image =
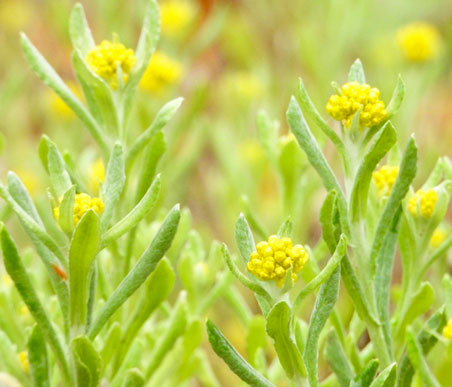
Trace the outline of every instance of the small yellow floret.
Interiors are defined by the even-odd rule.
[[[194,14],[194,9],[191,3],[187,1],[181,0],[168,0],[163,2],[160,6],[161,30],[163,35],[170,37],[175,37],[179,35],[187,26],[193,18]]]
[[[82,217],[87,211],[91,209],[98,214],[102,213],[104,209],[104,204],[100,198],[96,197],[92,197],[85,193],[80,193],[75,195],[74,208],[73,207],[74,225],[75,225],[79,222]],[[55,207],[53,211],[55,219],[58,219],[60,211],[59,207]]]
[[[437,54],[440,41],[440,34],[437,28],[433,25],[422,22],[416,22],[400,28],[397,32],[397,41],[404,57],[408,60],[414,62],[422,62],[430,60]]]
[[[343,85],[341,91],[341,95],[332,95],[329,99],[326,108],[328,114],[338,121],[344,121],[347,128],[350,128],[354,114],[361,108],[359,120],[360,127],[371,127],[380,123],[386,119],[387,115],[384,102],[379,99],[380,93],[379,89],[373,88],[367,84],[361,84],[357,82],[350,82]]]
[[[437,192],[433,189],[425,191],[419,190],[409,199],[408,204],[408,210],[415,218],[418,214],[418,211],[425,218],[430,218],[433,214],[438,197]]]
[[[378,194],[381,196],[385,195],[389,195],[390,192],[397,178],[399,171],[399,166],[394,166],[384,165],[378,170],[373,172],[373,181],[378,190]]]
[[[19,361],[23,372],[28,373],[29,371],[29,362],[28,355],[27,351],[23,351],[18,354]]]
[[[442,334],[443,332],[443,336],[447,339],[452,339],[452,320],[451,318],[443,329]]]
[[[153,55],[140,82],[140,87],[145,90],[158,94],[165,90],[167,87],[178,83],[182,75],[182,65],[178,62],[170,58],[162,52],[156,51]]]
[[[430,246],[433,248],[437,248],[443,243],[446,238],[447,234],[446,231],[440,228],[437,228],[434,232],[431,238],[430,242]]]
[[[91,69],[98,75],[107,81],[114,90],[118,87],[118,66],[121,70],[123,84],[127,83],[132,70],[136,63],[136,58],[133,50],[127,48],[121,43],[104,40],[87,54],[86,60]]]
[[[261,280],[275,280],[279,287],[283,285],[287,269],[292,268],[292,280],[297,281],[297,274],[301,271],[309,258],[309,254],[303,246],[299,244],[293,246],[291,238],[280,238],[276,235],[272,235],[265,241],[259,242],[256,246],[256,251],[251,254],[247,267],[248,271]]]

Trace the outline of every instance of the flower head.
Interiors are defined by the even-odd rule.
[[[179,36],[180,32],[184,30],[193,18],[194,14],[194,9],[191,3],[187,1],[181,0],[168,0],[163,2],[160,6],[161,26],[162,34],[170,37],[174,37]]]
[[[23,351],[18,354],[19,361],[23,372],[28,373],[29,371],[29,362],[28,355],[27,351]]]
[[[136,58],[133,50],[127,48],[121,43],[104,40],[89,52],[86,58],[86,60],[89,66],[95,73],[108,82],[113,89],[118,88],[118,69],[121,68],[122,80],[124,84],[128,81],[131,72],[136,62]]]
[[[437,193],[434,189],[430,189],[426,191],[422,190],[418,190],[408,201],[408,210],[415,218],[419,213],[425,218],[430,218],[433,214],[438,197]]]
[[[371,127],[377,125],[387,118],[387,114],[384,102],[379,99],[380,93],[379,89],[373,88],[367,84],[361,84],[357,82],[349,82],[342,86],[340,95],[336,94],[330,97],[326,106],[327,113],[338,121],[345,121],[345,125],[348,129],[351,125],[354,114],[361,108],[359,122],[361,127]]]
[[[385,195],[389,195],[390,192],[395,182],[399,172],[399,166],[394,166],[384,165],[378,170],[373,172],[372,177],[373,177],[373,181],[378,190],[378,194],[381,196]]]
[[[74,225],[76,225],[87,211],[91,209],[98,214],[102,213],[104,209],[104,204],[100,198],[96,197],[92,197],[85,193],[80,193],[75,195],[74,207],[73,209]],[[53,211],[55,219],[58,219],[60,211],[59,207],[55,207]]]
[[[280,238],[276,235],[272,235],[265,241],[259,242],[256,247],[256,251],[251,254],[247,267],[248,271],[261,280],[273,280],[277,281],[278,286],[282,286],[288,269],[292,267],[292,278],[295,282],[298,279],[296,273],[300,272],[310,257],[304,246],[298,244],[293,246],[291,238]]]
[[[182,75],[182,67],[180,63],[170,58],[162,52],[156,51],[153,55],[144,73],[140,83],[141,88],[154,93],[161,93],[165,88],[178,82]]]
[[[430,240],[430,246],[433,248],[437,248],[443,243],[446,238],[447,234],[445,230],[441,228],[437,228],[433,233],[433,234]]]
[[[402,53],[407,60],[414,62],[423,62],[432,59],[437,54],[440,40],[440,34],[436,27],[428,23],[422,22],[415,22],[402,27],[397,32],[397,41]]]
[[[446,325],[444,327],[442,332],[443,336],[447,339],[452,339],[452,319],[450,319]]]

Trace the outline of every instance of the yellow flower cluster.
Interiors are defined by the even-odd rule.
[[[446,238],[447,234],[446,231],[441,228],[437,228],[433,233],[433,234],[430,240],[430,246],[433,248],[437,248],[443,243]]]
[[[27,351],[23,351],[18,354],[19,362],[23,371],[23,372],[28,373],[29,371],[29,362],[28,355]]]
[[[412,215],[416,217],[419,211],[424,218],[430,218],[433,214],[438,197],[437,193],[434,189],[430,189],[426,191],[422,190],[419,190],[409,199],[408,204],[408,210]]]
[[[380,93],[379,88],[372,88],[367,84],[361,84],[357,82],[350,82],[343,85],[341,89],[341,95],[331,95],[325,108],[329,114],[337,121],[345,121],[345,126],[349,129],[354,115],[360,108],[361,110],[359,121],[361,127],[371,127],[377,125],[387,118],[387,114],[384,102],[379,99]]]
[[[416,22],[400,28],[397,32],[397,41],[404,57],[408,60],[414,62],[423,62],[432,59],[437,54],[440,40],[440,34],[436,27],[430,24],[423,22]]]
[[[443,331],[442,332],[444,337],[448,339],[452,339],[452,319],[450,319],[443,329]]]
[[[276,235],[272,235],[265,241],[259,242],[256,247],[256,251],[251,254],[247,267],[248,271],[261,280],[273,280],[277,281],[278,286],[282,286],[285,278],[286,272],[289,268],[292,268],[292,280],[297,281],[297,273],[301,271],[309,258],[309,254],[303,246],[299,244],[293,246],[291,238],[280,238]]]
[[[177,83],[180,79],[182,75],[182,67],[180,63],[170,58],[162,52],[156,51],[153,55],[141,80],[140,87],[145,90],[155,93],[161,93],[166,87]]]
[[[80,193],[75,195],[74,207],[73,209],[74,225],[76,225],[87,211],[91,209],[98,214],[102,213],[104,209],[104,204],[100,198],[96,197],[92,197],[85,193]],[[59,214],[60,212],[59,207],[55,207],[53,211],[55,219],[59,219]]]
[[[185,29],[192,19],[194,15],[194,10],[192,5],[190,2],[182,0],[168,0],[163,2],[160,6],[161,28],[163,35],[170,37],[175,37],[179,35],[181,31]]]
[[[381,196],[385,195],[389,195],[390,192],[395,182],[399,172],[399,166],[394,166],[384,165],[378,170],[373,172],[373,181],[378,190],[378,194]]]
[[[86,60],[90,68],[98,75],[109,82],[110,86],[115,90],[118,86],[118,67],[121,67],[122,81],[124,84],[128,81],[131,71],[136,63],[136,59],[133,49],[128,49],[121,43],[104,40],[87,54]]]

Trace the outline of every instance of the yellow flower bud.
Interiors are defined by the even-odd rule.
[[[103,212],[104,208],[104,204],[100,198],[96,197],[92,197],[85,193],[80,193],[75,195],[74,206],[73,211],[74,221],[74,225],[76,225],[87,211],[91,209],[99,215]],[[58,219],[60,211],[59,207],[54,207],[53,211],[55,219]]]
[[[438,197],[437,193],[434,189],[430,189],[427,191],[419,190],[409,199],[407,208],[410,213],[415,217],[417,217],[419,211],[424,218],[430,218],[433,214]]]
[[[415,62],[425,62],[435,57],[438,52],[440,40],[440,34],[437,28],[433,25],[422,22],[416,22],[400,28],[397,32],[397,41],[400,49],[403,55],[408,61]]]
[[[378,194],[381,196],[385,195],[389,195],[390,192],[395,182],[399,172],[399,166],[394,166],[384,165],[378,170],[373,172],[373,181],[378,190]]]

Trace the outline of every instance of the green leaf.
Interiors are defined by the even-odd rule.
[[[43,138],[47,143],[47,164],[53,191],[57,199],[63,196],[66,191],[72,187],[71,179],[66,169],[65,163],[63,158],[56,146],[48,137],[44,135]]]
[[[396,382],[397,374],[397,365],[396,363],[392,363],[381,372],[375,379],[370,386],[371,387],[394,387]]]
[[[134,368],[129,370],[128,370],[125,378],[122,384],[122,387],[139,387],[144,386],[145,382],[146,382],[143,375],[139,369]]]
[[[115,368],[119,368],[138,332],[154,311],[169,295],[173,287],[175,280],[175,274],[169,261],[164,257],[159,263],[154,271],[146,281],[145,290],[142,295],[122,335],[120,350],[118,352]]]
[[[334,330],[331,330],[327,336],[325,350],[325,357],[329,365],[335,374],[338,382],[341,387],[349,387],[351,381],[354,377],[353,371],[336,333]]]
[[[6,228],[2,225],[0,230],[1,248],[4,258],[4,262],[5,268],[14,282],[16,287],[24,302],[27,306],[31,314],[34,318],[42,333],[55,353],[56,358],[62,369],[64,374],[69,378],[69,370],[68,365],[62,345],[34,289],[30,279],[26,271],[21,259],[18,254],[17,249]]]
[[[88,291],[90,275],[93,269],[94,259],[99,251],[100,243],[100,226],[98,217],[93,210],[89,210],[83,216],[76,226],[70,247],[69,256],[70,311],[71,332],[73,336],[82,332],[87,320]]]
[[[392,147],[396,142],[397,138],[395,130],[391,123],[387,122],[376,138],[370,146],[363,159],[362,163],[357,171],[352,190],[350,202],[350,215],[353,222],[365,218],[367,210],[368,193],[373,172],[380,161]]]
[[[398,112],[401,105],[403,101],[405,93],[405,84],[401,77],[400,73],[397,80],[397,83],[390,101],[387,107],[387,118],[389,119],[395,115]]]
[[[33,381],[35,387],[50,387],[50,382],[49,363],[46,345],[44,337],[41,332],[38,326],[35,326],[33,329],[28,341],[28,358],[30,366],[30,370]]]
[[[105,182],[102,187],[102,195],[105,206],[101,221],[101,227],[103,231],[108,225],[113,215],[114,209],[118,201],[124,186],[126,178],[124,170],[124,162],[123,149],[122,144],[116,143],[111,154],[107,167]]]
[[[132,165],[135,159],[139,153],[150,141],[155,135],[163,129],[172,118],[175,114],[183,102],[183,98],[179,97],[169,102],[162,107],[157,114],[152,123],[135,141],[130,148],[127,155],[126,160],[126,170],[128,171]]]
[[[422,350],[423,355],[426,356],[438,341],[438,334],[441,334],[443,328],[447,322],[446,316],[443,309],[432,315],[425,325],[421,332],[417,335],[417,340]],[[407,353],[405,353],[399,363],[399,371],[397,377],[397,387],[410,387],[415,370],[414,371],[413,365]]]
[[[103,235],[102,242],[102,247],[106,246],[113,241],[116,240],[136,226],[142,219],[144,219],[149,212],[154,206],[157,200],[160,191],[161,183],[160,175],[157,175],[152,184],[149,188],[146,193],[140,201],[126,216],[113,226]]]
[[[269,336],[273,339],[278,358],[287,375],[291,379],[298,378],[304,376],[306,372],[300,353],[294,339],[293,334],[290,329],[292,320],[291,309],[286,301],[280,301],[273,306],[267,317],[267,322],[266,329]]]
[[[147,0],[147,4],[142,28],[137,47],[135,51],[137,61],[126,85],[124,89],[124,99],[123,104],[124,108],[123,119],[123,127],[126,127],[127,121],[133,105],[133,99],[139,83],[143,74],[147,67],[150,59],[157,45],[159,39],[160,27],[160,18],[159,9],[156,0]]]
[[[293,222],[291,218],[291,216],[289,216],[281,225],[278,231],[277,235],[280,237],[290,237],[292,236],[293,228]]]
[[[108,155],[108,141],[104,137],[97,123],[91,115],[50,65],[29,40],[26,35],[22,33],[21,36],[21,45],[26,58],[32,69],[40,79],[60,96],[63,100],[75,113],[87,127],[94,139],[99,145],[104,153]]]
[[[22,382],[20,385],[23,385],[30,381],[28,379],[24,374],[17,353],[17,346],[13,344],[5,332],[0,331],[0,368],[2,371],[6,371],[12,375]],[[5,385],[1,379],[0,384],[2,387]],[[0,376],[2,375],[0,372]],[[8,387],[8,385],[5,386]]]
[[[217,355],[222,358],[232,371],[241,379],[249,385],[253,387],[274,387],[274,385],[255,370],[237,351],[223,335],[219,329],[209,320],[208,320],[206,324],[208,337],[210,344]]]
[[[333,143],[336,147],[341,156],[345,156],[346,152],[345,147],[342,141],[335,131],[330,127],[317,110],[315,106],[309,96],[304,86],[302,79],[299,79],[299,86],[297,96],[298,101],[305,112],[312,117],[317,125],[324,133]]]
[[[372,382],[375,376],[379,366],[379,361],[375,359],[373,359],[366,365],[359,375],[358,374],[350,384],[350,387],[369,387]]]
[[[375,274],[376,261],[385,240],[386,234],[389,229],[388,225],[390,224],[401,202],[407,193],[412,182],[416,174],[417,152],[417,147],[413,138],[411,138],[406,147],[403,156],[400,167],[400,170],[395,183],[391,190],[391,192],[379,220],[373,241],[370,255],[372,271]]]
[[[330,190],[325,199],[320,212],[320,223],[322,227],[322,235],[330,251],[333,252],[335,251],[337,244],[336,232],[334,224],[334,218],[336,211],[336,206],[337,194],[335,190]]]
[[[115,105],[115,100],[113,95],[113,91],[108,83],[94,72],[90,68],[84,58],[82,58],[81,54],[76,48],[72,55],[72,64],[77,78],[82,87],[90,112],[96,119],[98,123],[102,126],[104,133],[108,133],[117,139],[120,136],[119,121],[117,109]]]
[[[258,137],[261,144],[268,158],[275,168],[277,164],[278,152],[277,146],[278,140],[278,136],[279,122],[271,120],[266,111],[260,110],[257,115],[256,123],[258,131]]]
[[[64,231],[68,234],[71,234],[74,228],[74,220],[73,211],[75,199],[76,190],[76,186],[74,185],[66,191],[63,195],[63,197],[59,207],[59,213],[58,222],[63,231]]]
[[[392,339],[390,327],[390,314],[389,310],[390,304],[390,291],[396,246],[400,227],[400,217],[402,213],[402,209],[400,206],[391,224],[377,260],[376,275],[374,282],[376,302],[379,318],[383,326],[387,346],[390,354],[392,354]]]
[[[342,226],[346,235],[349,235],[349,226],[347,222],[347,204],[342,190],[338,182],[320,149],[318,144],[311,132],[304,118],[299,106],[294,97],[292,97],[287,112],[287,118],[292,131],[297,139],[301,147],[305,152],[309,161],[319,175],[324,185],[328,191],[335,190],[337,194],[337,201],[339,210],[341,217]]]
[[[446,273],[443,277],[442,282],[442,287],[445,301],[445,305],[446,315],[448,316],[452,316],[452,279],[450,275]]]
[[[405,327],[409,325],[414,319],[429,310],[432,305],[434,301],[435,295],[434,290],[431,284],[427,282],[423,282],[420,286],[419,290],[414,294],[410,296],[410,300],[401,318],[398,326],[396,331],[396,335],[398,335],[404,331]]]
[[[315,290],[329,279],[340,264],[346,253],[347,245],[346,237],[342,234],[335,251],[333,255],[325,266],[319,274],[314,278],[300,291],[295,300],[293,306],[294,310],[296,311],[300,308],[301,304],[305,297]]]
[[[77,386],[80,387],[97,387],[100,381],[100,373],[102,368],[101,359],[90,340],[85,336],[78,336],[71,341],[71,348],[74,355],[76,372]]]
[[[247,357],[251,365],[255,368],[257,361],[257,357],[259,350],[263,350],[267,347],[266,328],[266,321],[263,316],[255,315],[250,321],[248,325],[248,332],[246,341],[247,345]]]
[[[69,32],[72,43],[75,49],[79,50],[84,58],[90,50],[94,48],[95,44],[92,34],[88,25],[82,4],[78,3],[72,8],[70,15],[69,24]]]
[[[367,83],[366,82],[366,80],[364,71],[363,66],[360,60],[361,59],[356,59],[355,61],[350,68],[348,76],[348,82],[357,82],[361,84]]]
[[[168,214],[153,239],[149,246],[132,269],[117,287],[95,319],[89,330],[89,338],[94,339],[105,323],[122,304],[139,288],[153,271],[171,245],[173,239],[176,233],[180,217],[179,205],[176,205]]]
[[[245,265],[249,260],[251,253],[255,251],[256,249],[253,236],[250,228],[244,215],[241,213],[235,224],[235,239],[242,258]]]
[[[308,380],[311,387],[318,386],[318,342],[320,334],[327,321],[327,320],[333,309],[339,294],[340,276],[341,272],[340,267],[337,267],[333,273],[321,287],[317,297],[313,312],[310,319],[306,344],[303,356],[304,363],[305,363],[308,375]]]
[[[406,332],[406,339],[408,355],[411,362],[416,370],[420,375],[424,385],[427,387],[440,387],[440,385],[431,372],[423,355],[422,347],[415,335],[411,327],[409,327]]]
[[[165,326],[165,331],[157,340],[154,345],[150,354],[150,362],[148,363],[145,375],[147,380],[148,380],[162,362],[165,357],[171,348],[173,348],[177,339],[183,334],[186,328],[188,311],[187,310],[186,293],[182,292]]]
[[[102,363],[103,369],[105,370],[119,347],[120,347],[121,341],[122,329],[120,323],[116,321],[110,327],[105,337],[103,346],[100,352]]]

